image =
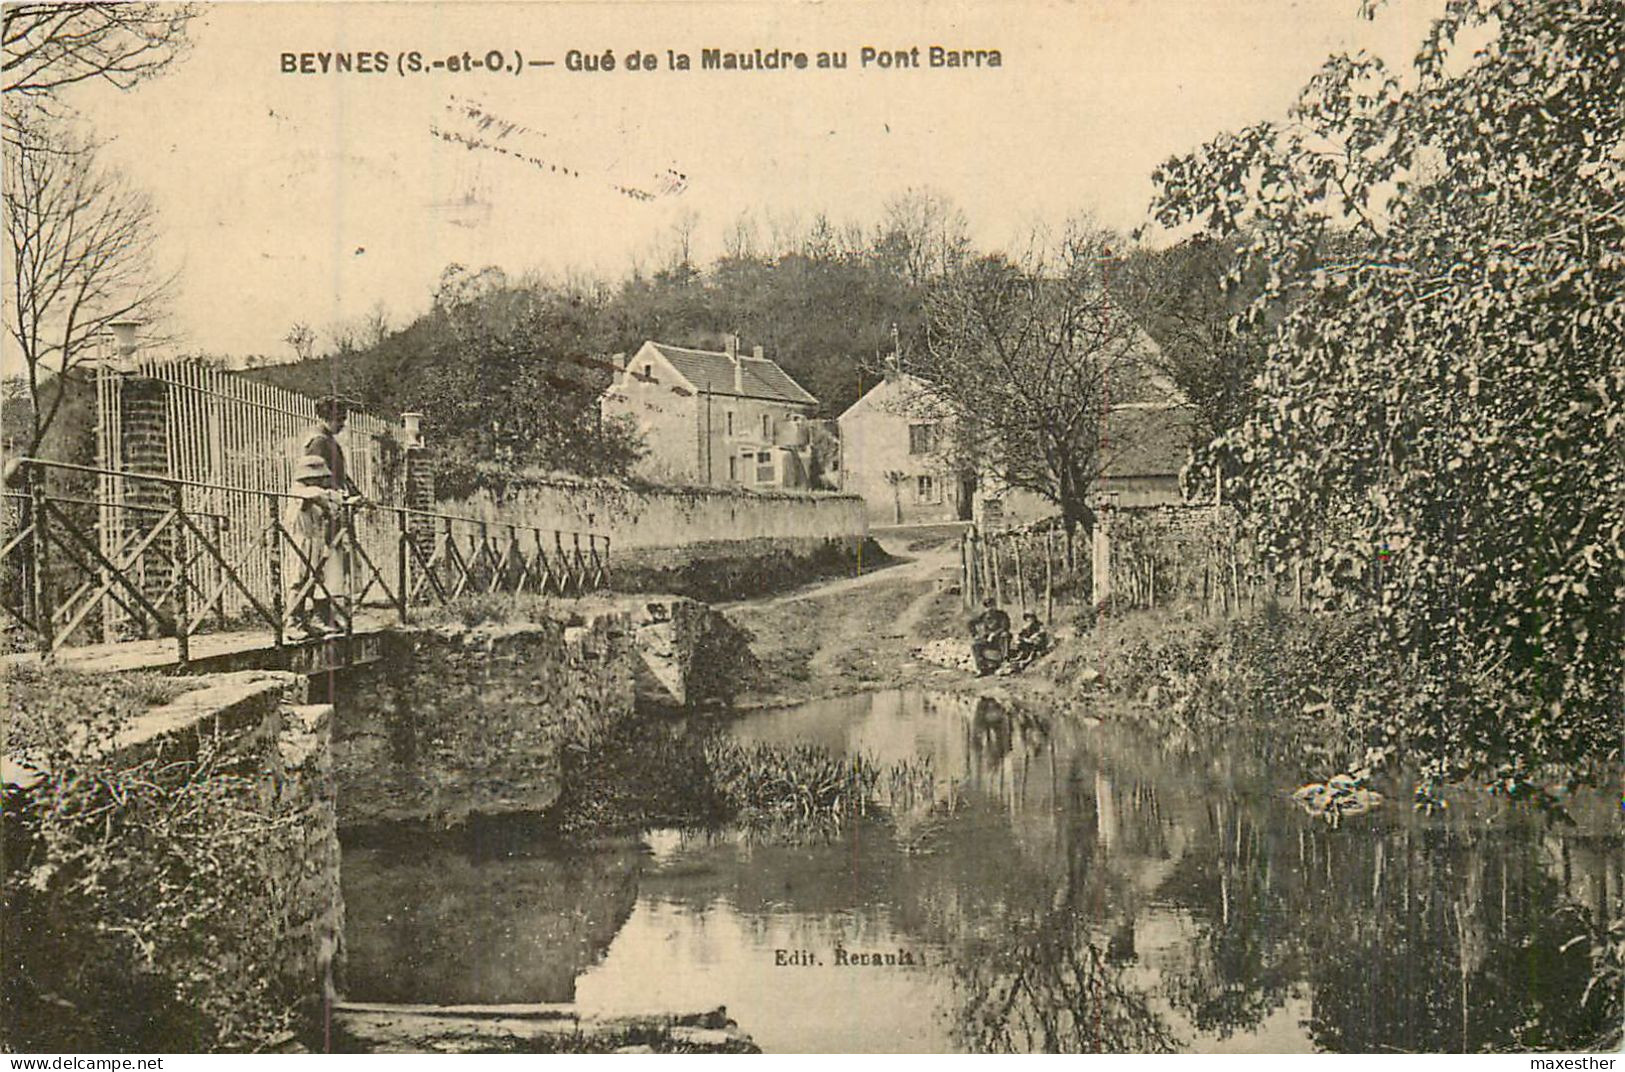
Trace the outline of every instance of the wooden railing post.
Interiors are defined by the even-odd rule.
[[[341,507],[342,530],[339,535],[339,551],[342,556],[339,563],[341,569],[342,595],[329,592],[330,605],[342,609],[345,642],[344,657],[347,661],[353,654],[354,619],[357,612],[354,575],[358,556],[356,549],[357,538],[354,527],[356,508],[346,501]]]
[[[268,509],[269,519],[265,534],[270,592],[270,605],[274,619],[272,623],[274,646],[279,652],[284,646],[284,624],[287,613],[281,570],[281,545],[278,495],[267,493],[265,497]]]
[[[405,507],[396,508],[398,524],[397,564],[397,594],[398,616],[401,623],[406,623],[408,619],[408,542],[410,538],[408,516]]]
[[[178,648],[178,664],[184,668],[189,662],[189,645],[188,624],[190,620],[189,529],[185,513],[183,487],[177,483],[170,486],[172,505],[175,515],[175,549],[174,564],[177,572],[175,621],[174,626]]]
[[[550,564],[548,563],[540,529],[535,527],[530,527],[533,539],[536,567],[542,571],[538,584],[538,591],[545,596],[548,592],[549,586],[553,584],[554,580]]]
[[[442,545],[447,561],[452,561],[457,553],[453,534],[452,521],[450,517],[444,517],[443,521],[441,538],[443,542]]]
[[[42,655],[49,657],[54,647],[54,610],[51,604],[48,573],[49,557],[47,529],[48,523],[45,481],[45,475],[37,465],[27,464],[27,475],[30,511],[33,524],[30,592],[32,596],[34,620],[40,631],[40,648]]]
[[[519,576],[520,580],[515,582],[515,591],[525,575],[523,565],[523,552],[517,536],[517,526],[511,522],[506,525],[508,536],[508,544],[503,556],[508,559],[508,571],[512,570],[512,558],[515,554],[519,555],[521,570]]]
[[[213,607],[216,613],[217,626],[223,631],[227,628],[227,619],[225,609],[225,595],[224,572],[219,559],[210,555],[211,570],[210,591],[215,593]],[[222,528],[222,517],[217,513],[211,513],[210,518],[210,529],[212,545],[215,552],[223,555],[224,551],[221,540]]]

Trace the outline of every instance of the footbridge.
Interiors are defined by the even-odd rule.
[[[603,534],[512,524],[395,504],[364,502],[340,507],[336,537],[328,547],[313,551],[283,523],[289,492],[21,457],[8,465],[0,546],[0,600],[11,636],[9,660],[43,659],[85,670],[282,668],[310,673],[374,658],[378,631],[426,611],[497,592],[525,592],[571,598],[609,587],[610,540]],[[333,627],[325,636],[300,636],[297,613],[314,599],[335,608]],[[325,557],[340,556],[351,564],[336,584]]]

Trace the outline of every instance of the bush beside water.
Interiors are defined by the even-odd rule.
[[[1179,611],[1149,612],[1106,623],[1052,663],[1050,674],[1060,685],[1082,692],[1081,673],[1094,669],[1111,692],[1146,705],[1146,716],[1182,732],[1198,733],[1226,727],[1262,732],[1310,758],[1315,767],[1297,773],[1319,777],[1364,768],[1414,771],[1418,802],[1430,805],[1444,785],[1472,783],[1517,798],[1542,798],[1549,787],[1604,783],[1618,762],[1619,745],[1576,761],[1542,760],[1542,749],[1515,747],[1540,729],[1538,712],[1493,674],[1454,666],[1448,674],[1419,657],[1405,655],[1387,640],[1374,614],[1356,611],[1303,613],[1268,604],[1257,613],[1238,619],[1213,619]]]

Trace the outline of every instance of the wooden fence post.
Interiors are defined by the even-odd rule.
[[[1046,528],[1044,536],[1045,562],[1045,622],[1047,627],[1053,623],[1053,529]]]
[[[178,649],[178,664],[184,668],[189,662],[189,638],[188,631],[190,600],[189,542],[182,485],[176,483],[171,486],[172,508],[175,513],[175,531],[176,605],[174,623]]]
[[[969,562],[973,591],[971,609],[978,607],[985,596],[988,578],[984,567],[985,539],[980,530],[973,530],[970,537]]]
[[[995,598],[998,604],[1002,607],[1005,602],[1002,574],[1002,564],[997,541],[992,541],[991,554],[993,566],[993,574]]]
[[[285,597],[281,572],[281,546],[278,495],[268,492],[265,496],[269,514],[269,523],[265,531],[265,540],[270,590],[270,604],[274,619],[272,624],[274,646],[279,652],[284,646],[284,623],[286,616]]]
[[[1023,558],[1022,558],[1019,535],[1013,535],[1011,540],[1016,574],[1016,590],[1017,598],[1020,608],[1024,613],[1027,608],[1026,589],[1024,581]]]
[[[960,539],[958,568],[960,577],[960,592],[962,608],[965,604],[969,597],[968,582],[965,568],[967,535],[962,530]]]

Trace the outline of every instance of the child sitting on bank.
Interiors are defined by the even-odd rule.
[[[1050,637],[1036,613],[1030,610],[1025,612],[1023,626],[1015,638],[1014,645],[1007,666],[1009,673],[1023,669],[1049,650],[1050,644]]]

